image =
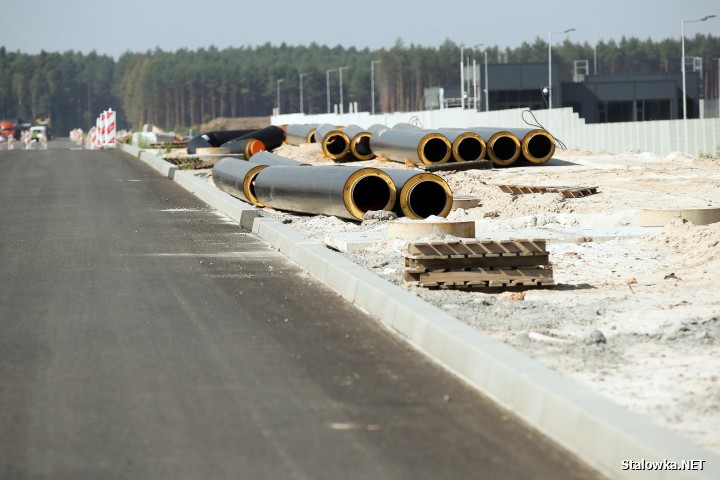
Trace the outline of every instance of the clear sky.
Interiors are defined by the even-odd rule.
[[[704,22],[686,24],[686,35],[692,38],[697,32],[720,36],[720,0],[542,0],[489,1],[485,0],[353,0],[349,1],[297,0],[217,0],[192,2],[157,0],[0,0],[0,45],[11,51],[37,53],[42,50],[51,52],[72,50],[87,53],[93,50],[116,57],[126,51],[194,49],[214,45],[219,48],[270,44],[307,45],[313,42],[323,45],[377,49],[391,48],[399,38],[406,45],[438,46],[447,39],[459,45],[471,46],[481,43],[502,47],[517,47],[525,41],[532,43],[538,36],[547,41],[548,33],[575,28],[569,37],[572,41],[593,44],[597,41],[620,40],[623,36],[657,40],[680,37],[683,20],[694,20],[713,13],[719,16]],[[553,43],[562,42],[563,35],[553,35]]]

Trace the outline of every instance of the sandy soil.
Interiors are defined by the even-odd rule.
[[[456,195],[471,195],[480,198],[480,207],[452,211],[448,220],[475,220],[477,238],[546,238],[556,284],[555,289],[530,289],[521,294],[427,290],[403,281],[403,240],[386,238],[387,221],[357,223],[332,217],[295,215],[266,209],[264,214],[280,217],[309,237],[323,240],[342,231],[363,234],[379,239],[360,252],[344,253],[351,259],[489,335],[507,343],[540,362],[611,398],[617,403],[642,414],[720,454],[720,227],[720,223],[699,226],[677,219],[663,227],[640,227],[640,209],[720,207],[720,161],[673,154],[663,159],[647,153],[616,155],[560,150],[546,165],[487,170],[441,173]],[[503,193],[497,186],[503,184],[551,186],[597,186],[598,194],[568,200],[557,193],[518,195]],[[331,164],[314,144],[297,147],[285,145],[274,153],[316,164]],[[366,161],[361,164],[391,168],[408,168],[393,162]]]

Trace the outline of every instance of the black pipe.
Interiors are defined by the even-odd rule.
[[[370,148],[370,141],[371,133],[357,125],[348,125],[342,130],[350,140],[350,152],[355,159],[360,160],[369,160],[374,159],[375,155]]]
[[[285,131],[282,127],[274,125],[270,125],[260,129],[247,133],[234,139],[235,140],[254,139],[262,142],[266,150],[271,151],[281,146],[285,140]]]
[[[265,151],[260,151],[252,156],[249,160],[249,163],[260,165],[275,166],[298,166],[307,165],[299,161],[288,158],[272,153]]]
[[[258,129],[243,129],[241,130],[215,131],[206,132],[191,139],[186,148],[188,154],[196,154],[196,149],[199,148],[220,147],[224,143],[250,133]]]
[[[406,130],[391,128],[393,129],[382,130],[378,133],[371,136],[370,143],[371,150],[377,155],[398,162],[407,162],[417,165],[424,164],[428,165],[445,163],[450,159],[452,152],[452,145],[444,135],[433,132],[429,133],[423,130]]]
[[[213,167],[212,174],[213,181],[217,188],[235,197],[259,207],[264,207],[258,199],[255,193],[254,182],[258,174],[269,166],[249,162],[229,157],[221,158]]]
[[[476,127],[468,129],[485,139],[487,147],[486,155],[496,166],[508,166],[514,163],[519,157],[521,153],[521,145],[518,137],[506,129],[486,127]]]
[[[545,163],[551,159],[555,152],[556,144],[554,137],[548,132],[542,129],[520,128],[512,128],[507,130],[517,136],[521,144],[521,158],[532,163],[539,164]]]
[[[315,134],[314,136],[316,130],[319,125],[317,122],[312,124],[289,124],[285,126],[286,137],[285,142],[289,144],[298,146],[309,143],[316,143]]]
[[[318,126],[315,132],[316,141],[320,144],[324,155],[329,158],[335,161],[345,159],[350,152],[350,140],[344,132],[334,125],[326,123]]]
[[[365,212],[373,210],[392,210],[396,197],[395,185],[390,176],[381,170],[369,167],[349,166],[304,166],[300,167],[290,166],[273,166],[261,171],[255,179],[255,193],[260,202],[272,208],[303,213],[329,215],[361,221]]]
[[[412,219],[423,219],[433,215],[441,217],[446,217],[452,209],[453,196],[449,186],[441,177],[428,173],[421,173],[409,170],[389,169],[383,169],[393,180],[397,192],[397,199],[394,211],[399,215],[403,215]]]

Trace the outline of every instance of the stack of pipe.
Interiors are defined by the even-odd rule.
[[[198,148],[209,147],[222,147],[227,149],[227,153],[239,155],[247,159],[251,158],[255,154],[260,151],[267,150],[272,150],[282,145],[285,139],[285,132],[282,127],[271,125],[263,128],[243,130],[239,130],[208,132],[193,138],[188,144],[187,149],[188,153],[195,154]]]
[[[361,220],[367,211],[376,210],[395,211],[398,215],[416,219],[426,218],[432,215],[447,216],[452,206],[452,194],[446,182],[437,175],[412,171],[355,166],[304,166],[299,162],[267,152],[259,152],[248,161],[227,157],[217,162],[213,168],[213,180],[218,188],[235,197],[259,207],[269,206],[276,209],[309,214],[331,215],[354,220]]]

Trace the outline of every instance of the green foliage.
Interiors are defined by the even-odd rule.
[[[277,79],[285,79],[280,85],[281,112],[299,112],[299,73],[307,73],[303,81],[303,101],[306,114],[324,113],[327,109],[328,79],[331,105],[340,102],[338,67],[343,67],[343,98],[346,108],[350,101],[357,102],[361,110],[371,110],[370,63],[380,59],[375,65],[376,111],[408,111],[422,108],[424,88],[432,86],[454,86],[459,80],[460,46],[449,40],[436,47],[405,45],[400,38],[390,49],[375,50],[324,46],[313,43],[307,46],[273,45],[244,46],[220,50],[215,47],[167,52],[158,49],[141,53],[125,53],[117,60],[92,52],[86,55],[74,52],[29,54],[7,51],[0,46],[0,117],[31,120],[40,116],[52,118],[54,130],[60,135],[77,126],[87,130],[101,111],[111,107],[118,112],[118,127],[139,129],[147,122],[177,132],[218,117],[266,116],[270,114],[277,101]],[[574,60],[597,58],[597,74],[629,74],[675,72],[680,70],[680,39],[667,39],[659,42],[629,38],[592,45],[573,43],[570,38],[553,39],[553,60],[559,63],[562,80],[570,82]],[[515,49],[487,46],[488,62],[547,62],[547,40],[539,37],[532,43],[524,43]],[[720,42],[716,36],[698,35],[686,40],[686,55],[704,57],[706,84],[716,85],[718,72],[715,58],[720,57]],[[465,54],[480,61],[483,52],[466,48]]]

